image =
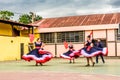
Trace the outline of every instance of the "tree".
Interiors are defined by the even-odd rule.
[[[14,14],[13,12],[7,11],[0,11],[0,19],[5,20],[11,20],[9,19],[13,18]]]
[[[36,15],[34,20],[37,21],[41,19],[42,19],[42,17],[38,15]]]
[[[19,22],[26,24],[33,23],[31,22],[37,21],[41,19],[42,19],[42,17],[38,15],[33,14],[35,13],[30,12],[29,14],[24,14],[19,17]]]
[[[26,14],[24,14],[19,17],[19,22],[22,23],[27,24],[31,23],[31,19],[32,19],[30,15]]]

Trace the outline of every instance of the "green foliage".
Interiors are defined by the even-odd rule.
[[[32,12],[28,13],[30,14],[23,14],[19,16],[19,22],[22,23],[27,24],[31,23],[35,21],[37,21],[41,19],[42,19],[42,17],[38,15],[36,15]],[[14,17],[14,13],[9,11],[3,10],[5,11],[0,11],[0,19],[5,20],[10,20]]]
[[[42,17],[37,15],[36,14],[35,21],[41,20],[39,19],[42,19]]]
[[[31,16],[27,14],[24,14],[19,17],[19,22],[22,23],[27,24],[31,23],[32,16],[31,18]]]
[[[41,19],[42,19],[42,17],[38,15],[34,15],[30,13],[31,14],[24,14],[19,17],[19,22],[26,24],[32,23],[32,18],[33,20],[33,21],[37,21]],[[34,18],[33,19],[33,17],[34,17]]]
[[[14,13],[9,11],[0,11],[0,19],[5,20],[10,20],[14,15]]]

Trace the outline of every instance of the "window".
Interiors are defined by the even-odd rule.
[[[119,34],[120,29],[119,31],[120,27],[117,31],[117,40],[120,40],[120,32]]]
[[[78,31],[80,32],[61,32],[57,33],[57,43],[60,43],[65,41],[70,42],[83,42],[84,40],[84,32],[82,31]]]
[[[13,29],[13,36],[20,36],[20,31],[14,28]]]
[[[120,25],[119,23],[118,34],[120,34]]]
[[[41,33],[40,35],[41,39],[44,43],[54,43],[54,33]]]
[[[107,47],[106,40],[107,39],[101,39],[102,44],[103,42],[103,47]]]
[[[65,32],[51,33],[42,33],[40,34],[41,40],[45,43],[56,43],[54,42],[59,43],[63,43],[64,41],[71,42],[83,42],[84,40],[84,32],[82,31],[77,31],[75,32]],[[56,36],[56,37],[55,38],[55,36]]]

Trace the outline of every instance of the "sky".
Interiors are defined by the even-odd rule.
[[[84,15],[91,14],[95,14],[108,13],[119,12],[120,10],[120,0],[0,0],[0,10],[7,10],[15,13],[15,15],[14,19],[17,19],[19,15],[26,14],[30,12],[34,12],[34,13],[43,17],[44,18],[58,17],[71,16]]]

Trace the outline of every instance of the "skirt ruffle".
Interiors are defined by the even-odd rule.
[[[71,50],[67,51],[67,52],[60,55],[61,58],[72,60],[72,59],[77,58],[79,57],[79,53],[78,55],[77,53],[73,55],[71,54],[75,51],[69,51]]]
[[[92,47],[88,52],[86,48],[83,48],[77,51],[75,51],[69,55],[72,56],[76,55],[76,54],[85,56],[86,57],[92,57],[97,55],[102,54],[105,56],[109,55],[108,54],[108,49],[106,47],[104,48]]]
[[[42,54],[40,54],[40,51],[38,52],[38,49],[35,49],[29,53],[24,55],[22,57],[25,60],[27,61],[35,60],[37,63],[44,63],[48,61],[52,58],[52,54],[49,52],[48,51],[45,51],[45,50],[41,52],[43,52]],[[45,53],[43,54],[43,53]]]
[[[78,58],[81,54],[80,55],[80,50],[75,50],[77,51],[73,51],[70,55],[70,57],[73,57]]]
[[[107,48],[103,48],[93,47],[89,50],[91,51],[87,51],[85,48],[81,49],[80,54],[86,57],[92,57],[97,55],[102,54],[107,56],[108,52]]]

